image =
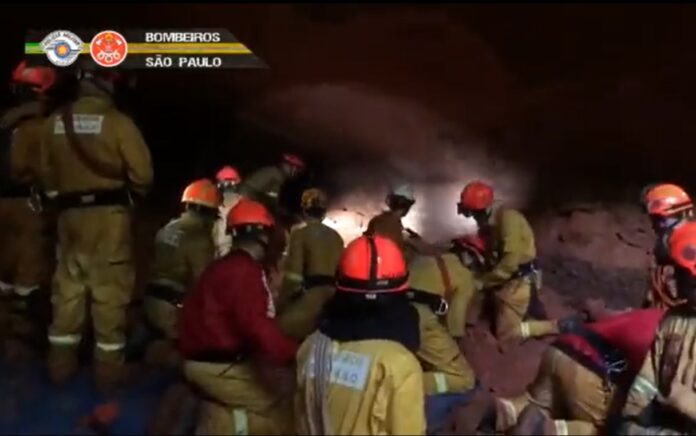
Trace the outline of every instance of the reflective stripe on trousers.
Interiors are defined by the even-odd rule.
[[[48,335],[48,339],[51,345],[74,345],[78,344],[81,340],[81,335]]]
[[[437,372],[439,373],[433,373],[434,379],[436,386],[437,392],[439,393],[443,393],[447,392],[448,387],[446,377],[444,373],[443,373]]]
[[[554,423],[556,431],[556,435],[561,436],[568,436],[568,426],[566,421],[564,420],[555,420]]]
[[[232,413],[234,429],[234,435],[249,435],[248,416],[246,410],[236,408],[238,409],[233,409]]]
[[[111,352],[118,351],[125,348],[126,343],[108,343],[97,342],[96,347],[103,351],[107,352]]]

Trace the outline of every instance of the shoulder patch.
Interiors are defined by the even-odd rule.
[[[102,130],[104,116],[95,114],[73,114],[73,125],[76,134],[100,134]],[[61,117],[56,117],[54,123],[54,135],[65,135],[65,127]]]
[[[372,360],[369,355],[347,351],[342,351],[333,354],[332,359],[331,376],[330,383],[341,385],[353,389],[363,391],[366,385]],[[310,378],[314,378],[314,358],[312,355],[308,361],[306,369]]]

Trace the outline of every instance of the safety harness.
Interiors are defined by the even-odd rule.
[[[436,255],[434,258],[438,267],[444,287],[445,292],[443,296],[422,290],[412,288],[407,291],[407,295],[410,301],[416,303],[423,304],[429,307],[436,315],[441,316],[446,315],[449,309],[448,301],[450,301],[454,293],[454,288],[452,287],[451,280],[447,267],[442,256]]]
[[[145,295],[157,299],[162,300],[178,308],[181,308],[184,299],[185,293],[180,290],[174,288],[174,287],[159,283],[149,283],[145,291]]]

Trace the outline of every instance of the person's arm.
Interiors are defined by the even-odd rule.
[[[136,193],[143,196],[147,193],[153,181],[153,172],[150,152],[140,131],[131,119],[125,115],[119,113],[117,116],[118,122],[115,127],[119,149],[126,170],[130,188]]]
[[[198,279],[206,267],[212,262],[215,257],[215,247],[211,238],[202,232],[202,233],[191,238],[186,248],[186,255],[187,261],[191,275],[192,285]]]
[[[460,338],[465,335],[466,317],[470,303],[475,292],[475,287],[473,275],[471,272],[460,264],[452,269],[454,293],[449,304],[449,309],[446,317],[448,329],[451,335],[456,338]]]
[[[400,380],[400,384],[394,388],[389,402],[387,420],[387,433],[393,435],[425,435],[426,429],[424,384],[423,379],[423,373],[419,363],[412,357],[411,369],[403,380]]]
[[[263,273],[260,267],[250,261],[248,264],[240,267],[239,274],[235,274],[236,286],[243,292],[238,295],[237,301],[230,302],[228,306],[232,312],[230,318],[234,325],[234,329],[242,335],[255,357],[263,362],[280,365],[285,365],[293,362],[297,348],[297,344],[282,334],[277,325],[274,318],[274,309],[270,294],[264,283]]]
[[[304,265],[304,248],[302,242],[302,232],[295,230],[290,235],[287,254],[284,262],[283,269],[283,277],[282,286],[278,301],[278,306],[280,310],[291,300],[294,294],[300,290],[304,279],[303,273]]]
[[[655,340],[644,361],[641,369],[630,388],[622,414],[621,434],[636,436],[649,435],[681,435],[678,431],[664,427],[664,423],[658,422],[656,415],[658,405],[657,400],[660,394],[657,382],[657,371],[663,351],[663,340],[659,329]]]
[[[517,271],[520,265],[522,259],[523,243],[522,235],[519,233],[523,231],[519,221],[521,218],[512,212],[502,212],[499,233],[501,240],[501,257],[497,264],[487,273],[482,276],[481,281],[486,288],[500,285],[508,281]]]

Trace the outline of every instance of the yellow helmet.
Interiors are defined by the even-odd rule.
[[[320,209],[326,209],[328,206],[328,198],[325,192],[318,188],[311,188],[304,191],[301,198],[301,208],[304,210],[315,208]]]

